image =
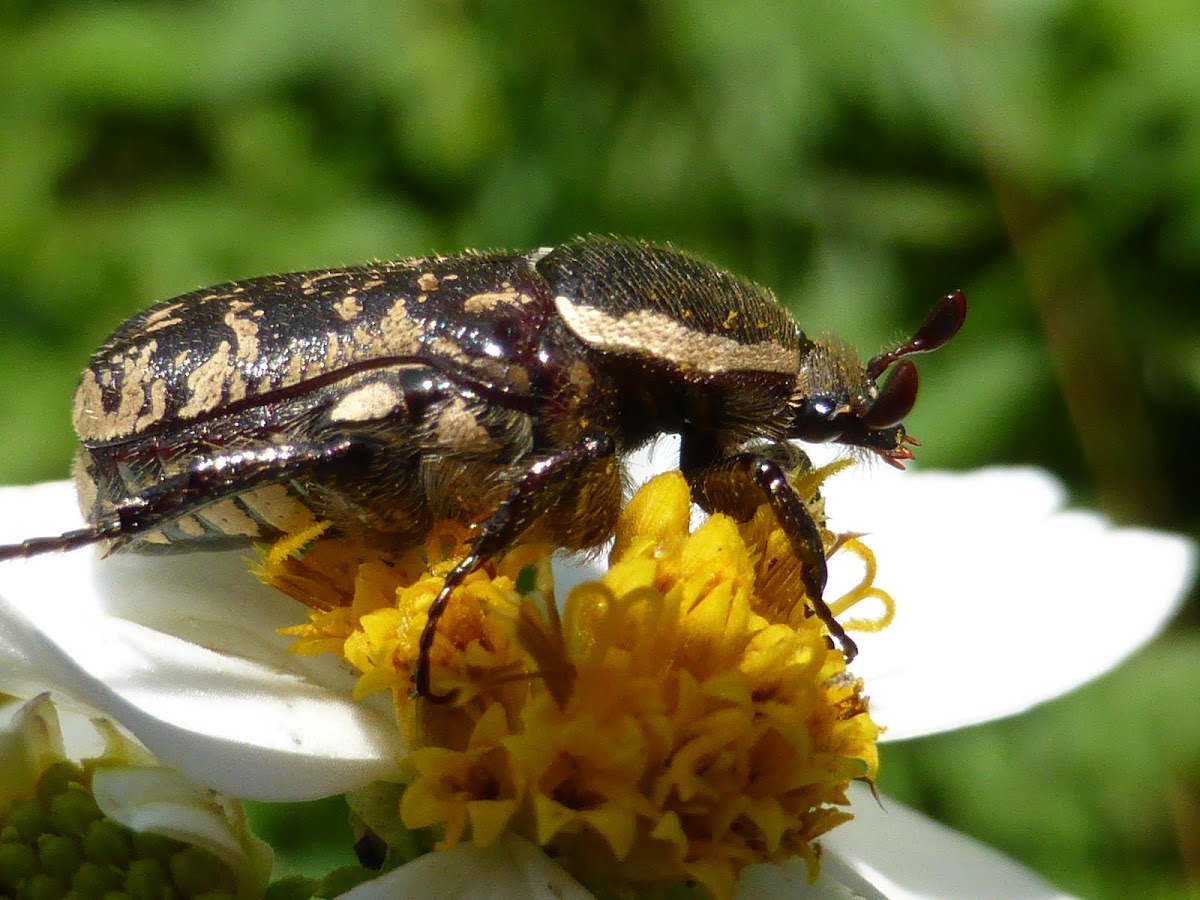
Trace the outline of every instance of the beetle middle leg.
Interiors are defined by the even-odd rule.
[[[800,565],[800,577],[813,610],[841,647],[848,663],[857,655],[857,646],[834,616],[823,597],[828,575],[823,543],[818,527],[803,501],[792,487],[780,462],[770,456],[754,452],[742,452],[701,465],[687,466],[685,442],[684,472],[700,505],[710,512],[722,512],[744,521],[752,515],[753,509],[746,507],[746,492],[738,490],[738,484],[748,480],[757,487],[770,506],[786,536]]]
[[[588,437],[568,448],[536,459],[521,477],[513,491],[480,526],[480,531],[467,554],[447,576],[441,589],[429,608],[425,625],[420,637],[418,657],[414,675],[413,695],[437,703],[449,702],[455,694],[435,694],[431,687],[431,653],[439,621],[455,588],[484,560],[506,550],[544,512],[551,489],[569,481],[590,463],[614,455],[614,443],[610,436],[602,434]]]

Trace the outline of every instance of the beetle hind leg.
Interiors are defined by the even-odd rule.
[[[16,544],[0,546],[0,562],[9,560],[26,558],[52,552],[65,552],[120,537],[121,529],[119,521],[113,519],[84,528],[75,530],[56,536],[29,539]]]
[[[326,443],[307,446],[284,445],[249,448],[196,460],[183,471],[155,482],[103,512],[87,527],[54,537],[36,538],[18,544],[0,547],[0,561],[74,549],[107,541],[113,551],[169,526],[208,507],[255,488],[308,476],[324,466],[338,463],[353,447],[352,439],[344,436]],[[231,534],[230,539],[250,539],[245,536]]]
[[[479,534],[468,553],[447,576],[441,589],[431,605],[419,643],[418,658],[413,678],[413,695],[437,703],[453,700],[453,693],[441,694],[433,692],[431,684],[431,655],[439,620],[447,605],[454,589],[483,561],[508,549],[545,511],[554,494],[554,489],[568,482],[589,465],[602,459],[613,457],[615,449],[612,438],[605,434],[585,438],[571,447],[533,460],[511,493],[480,526]]]

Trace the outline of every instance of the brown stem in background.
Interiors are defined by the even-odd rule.
[[[994,110],[988,108],[989,85],[970,68],[971,48],[992,39],[985,18],[972,16],[956,3],[936,5],[947,36],[947,61],[955,69],[965,120],[973,123],[981,159],[1015,253],[1039,313],[1064,399],[1100,503],[1116,521],[1169,522],[1172,505],[1162,457],[1148,419],[1139,381],[1132,367],[1103,271],[1089,242],[1086,225],[1066,196],[1043,192],[1014,175],[1004,153],[991,138]]]
[[[1099,499],[1105,510],[1117,520],[1164,521],[1171,512],[1170,493],[1162,473],[1161,456],[1147,418],[1144,401],[1116,320],[1115,307],[1076,212],[1064,203],[1041,203],[989,164],[989,177],[1016,256],[1025,273],[1030,292],[1039,310],[1050,352],[1070,416]]]
[[[977,78],[968,61],[971,47],[992,37],[980,32],[981,23],[956,4],[944,3],[937,6],[947,34],[947,60],[955,70],[966,121],[974,122],[980,157],[1016,257],[1024,271],[1029,290],[1038,309],[1067,409],[1101,504],[1117,520],[1168,522],[1172,508],[1170,488],[1161,473],[1166,469],[1147,416],[1143,396],[1116,319],[1114,304],[1080,216],[1064,196],[1046,196],[1012,174],[1003,151],[993,145],[987,82]]]
[[[1200,898],[1200,783],[1176,780],[1170,792],[1170,799],[1180,860],[1191,896]]]

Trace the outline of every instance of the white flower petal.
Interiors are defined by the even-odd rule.
[[[209,793],[186,780],[177,771],[159,766],[101,766],[93,774],[92,789],[98,806],[107,817],[135,831],[162,835],[208,851],[228,866],[237,882],[239,897],[261,897],[270,880],[273,858],[271,847],[250,833],[238,806],[221,802]]]
[[[56,711],[48,693],[43,693],[25,702],[11,701],[0,706],[0,805],[0,811],[15,799],[25,799],[34,795],[40,775],[64,756],[64,740]]]
[[[960,474],[893,471],[863,466],[831,478],[824,491],[834,529],[866,532],[879,566],[876,583],[892,593],[898,607],[894,623],[879,634],[855,635],[861,652],[852,669],[866,681],[874,719],[888,729],[883,738],[891,740],[948,730],[1013,714],[1067,692],[1109,670],[1161,630],[1177,609],[1195,573],[1195,547],[1182,537],[1140,529],[1115,528],[1096,512],[1063,512],[1064,491],[1055,478],[1038,469],[1000,468]],[[831,565],[831,596],[838,595]]]
[[[994,468],[966,473],[902,471],[869,460],[833,476],[822,488],[832,530],[863,533],[879,564],[875,583],[892,594],[897,606],[895,621],[879,634],[854,633],[860,652],[851,669],[866,682],[873,718],[887,729],[882,740],[895,740],[940,732],[1012,715],[1064,694],[1108,671],[1158,633],[1177,610],[1196,572],[1196,547],[1184,537],[1143,529],[1114,528],[1100,513],[1064,510],[1065,490],[1048,472],[1031,468]],[[630,458],[631,481],[636,484],[678,465],[678,438],[666,437]],[[834,555],[826,598],[834,598],[858,581],[862,569],[854,560]],[[836,457],[835,448],[803,445],[817,465]]]
[[[393,772],[402,747],[387,705],[357,703],[349,697],[354,676],[330,658],[304,658],[285,651],[287,641],[274,630],[304,619],[298,605],[259,584],[246,572],[241,553],[192,554],[177,556],[118,556],[101,561],[86,550],[0,565],[0,618],[9,621],[6,642],[53,683],[118,719],[155,753],[197,781],[240,797],[285,801],[337,794]],[[0,491],[7,524],[14,509],[30,511],[29,521],[50,534],[78,526],[69,484]],[[0,540],[15,540],[10,523]]]
[[[820,840],[828,855],[836,857],[890,900],[942,897],[981,900],[1055,900],[1071,896],[1044,882],[1040,877],[991,848],[885,797],[880,806],[865,786],[853,784],[851,794],[854,819],[830,832]]]
[[[0,627],[0,693],[18,697],[33,697],[47,688],[47,681],[38,675],[28,655],[27,649],[16,644],[4,628]]]
[[[507,834],[491,847],[480,849],[468,844],[460,844],[446,851],[429,853],[390,872],[341,895],[342,900],[393,900],[398,897],[435,897],[441,900],[522,900],[540,898],[559,900],[593,900],[593,896],[538,848],[521,838]]]
[[[882,893],[836,856],[825,854],[822,859],[821,873],[815,883],[808,883],[808,866],[802,859],[795,858],[784,864],[760,864],[747,867],[741,875],[735,896],[737,900],[774,900],[781,897],[802,898],[806,900],[888,900],[887,895]]]

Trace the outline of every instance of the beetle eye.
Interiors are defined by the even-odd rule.
[[[838,423],[834,405],[828,399],[819,397],[808,397],[802,404],[796,417],[796,435],[798,439],[811,443],[824,443],[841,438],[842,428]]]
[[[864,424],[871,429],[889,428],[900,424],[914,406],[918,388],[918,376],[916,366],[909,360],[900,360],[878,394],[874,402],[863,418]]]

